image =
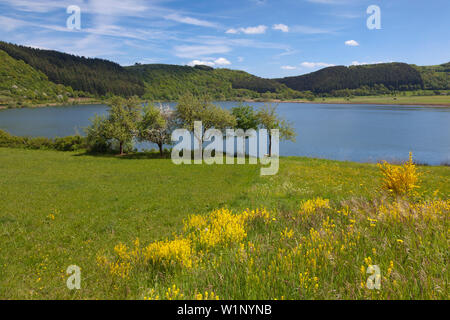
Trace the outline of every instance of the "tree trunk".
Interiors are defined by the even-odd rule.
[[[120,155],[121,155],[125,154],[123,152],[123,142],[120,142]]]
[[[270,158],[272,154],[271,152],[272,150],[271,151],[272,143],[272,137],[270,133],[269,136],[269,149],[268,153]]]
[[[158,144],[160,153],[160,156],[162,159],[163,155],[163,144],[159,143],[161,144]]]

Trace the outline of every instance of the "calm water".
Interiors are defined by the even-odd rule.
[[[430,164],[439,164],[450,161],[450,108],[437,107],[403,106],[348,105],[313,104],[281,103],[278,108],[279,114],[292,122],[297,132],[297,142],[280,142],[280,155],[304,156],[365,162],[373,162],[381,159],[392,160],[403,160],[407,158],[408,152],[412,151],[417,161]],[[108,108],[103,105],[86,105],[82,106],[51,107],[31,109],[14,109],[0,110],[0,128],[16,135],[42,136],[49,137],[72,135],[78,132],[82,134],[83,128],[89,125],[89,119],[96,114],[105,114]],[[227,109],[238,104],[233,102],[217,102]],[[263,104],[251,103],[257,107]]]

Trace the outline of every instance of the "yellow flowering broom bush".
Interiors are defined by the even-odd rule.
[[[120,243],[114,247],[115,258],[111,261],[103,255],[97,256],[97,264],[108,269],[111,275],[121,278],[128,278],[132,269],[137,267],[146,268],[150,266],[167,269],[171,267],[192,268],[194,252],[189,239],[178,238],[170,241],[168,240],[154,242],[141,249],[138,238],[134,244],[134,248],[128,248],[125,244]]]
[[[230,209],[223,208],[214,211],[205,217],[194,215],[190,216],[184,224],[184,228],[185,232],[189,232],[188,237],[201,246],[208,248],[212,248],[219,245],[226,246],[240,242],[247,237],[247,231],[250,223],[260,219],[266,224],[270,222],[273,218],[267,209],[259,209],[253,210],[247,209],[239,214],[233,213]]]
[[[324,209],[330,209],[330,203],[328,199],[324,199],[320,197],[315,198],[307,200],[303,202],[302,203],[300,207],[300,214],[303,215],[308,216],[312,214],[313,214],[319,210]]]
[[[409,153],[409,160],[400,166],[396,165],[391,165],[385,161],[378,165],[383,175],[383,180],[382,189],[392,193],[395,195],[400,196],[410,194],[417,186],[419,175],[416,167],[412,159],[412,153]]]

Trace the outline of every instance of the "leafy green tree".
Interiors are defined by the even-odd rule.
[[[284,119],[277,115],[276,111],[277,107],[270,104],[265,104],[262,108],[258,110],[257,115],[260,127],[268,130],[269,140],[269,156],[271,155],[272,137],[270,129],[279,129],[280,139],[285,140],[289,140],[295,142],[296,134],[294,129],[291,124]]]
[[[211,103],[208,97],[196,97],[189,93],[181,97],[176,107],[175,114],[179,125],[191,131],[194,131],[194,121],[202,121],[203,127],[205,131],[212,128],[221,130],[235,127],[236,123],[236,119],[229,111],[222,108]]]
[[[104,124],[104,129],[106,137],[118,143],[120,155],[124,155],[124,145],[131,143],[133,138],[137,135],[137,125],[141,117],[141,107],[136,97],[133,97],[126,100],[120,97],[115,97],[111,99],[109,106],[110,106],[108,117]]]
[[[87,145],[89,151],[94,152],[107,152],[110,148],[109,138],[106,129],[106,125],[107,119],[105,116],[101,116],[95,115],[95,118],[90,119],[91,125],[84,129],[86,136]]]
[[[157,109],[154,105],[150,104],[145,107],[143,117],[138,126],[138,137],[140,141],[149,141],[158,145],[161,158],[163,155],[163,146],[166,144],[171,144],[171,134],[175,126],[174,111],[167,106],[161,106]]]
[[[240,104],[239,106],[235,107],[233,107],[231,112],[232,114],[236,119],[236,128],[241,129],[245,131],[251,129],[257,129],[259,123],[258,119],[257,114],[252,106]]]

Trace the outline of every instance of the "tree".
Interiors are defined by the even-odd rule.
[[[120,97],[114,97],[109,104],[110,108],[107,120],[105,121],[104,128],[106,137],[107,137],[118,142],[120,155],[124,155],[124,145],[132,142],[132,139],[137,135],[137,124],[141,117],[141,108],[136,97],[133,97],[126,100]]]
[[[276,112],[277,107],[270,104],[266,104],[257,112],[257,116],[259,123],[260,127],[268,130],[269,140],[269,156],[271,156],[272,137],[270,129],[279,129],[280,139],[285,140],[289,140],[295,142],[296,133],[294,129],[289,122],[278,116]]]
[[[236,126],[236,119],[229,111],[222,108],[211,103],[208,97],[196,97],[191,94],[186,94],[181,97],[175,109],[175,115],[179,125],[188,130],[194,131],[194,121],[201,121],[205,131],[212,128],[223,130],[227,128],[232,128]],[[200,140],[201,136],[196,138]]]
[[[90,119],[92,125],[84,129],[86,134],[86,138],[87,144],[89,151],[94,152],[107,152],[110,148],[109,138],[108,137],[105,124],[106,124],[107,120],[106,116],[101,116],[95,115],[94,119]]]
[[[233,107],[231,112],[232,114],[236,119],[236,126],[238,129],[242,129],[245,131],[251,129],[255,129],[255,131],[258,127],[258,119],[257,114],[252,106],[240,104],[239,106],[235,107]]]
[[[164,144],[171,144],[171,134],[175,126],[174,117],[174,111],[169,107],[160,105],[159,109],[153,105],[149,105],[144,108],[144,113],[143,117],[138,126],[138,137],[140,141],[149,141],[154,143],[158,145],[161,158],[163,155],[163,148]]]

